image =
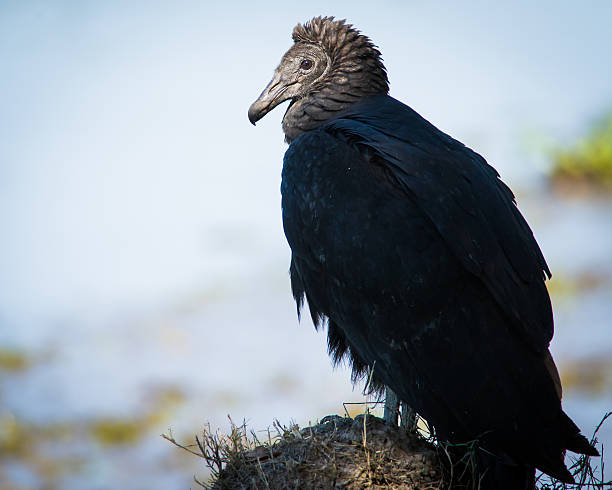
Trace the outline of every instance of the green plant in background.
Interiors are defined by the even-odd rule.
[[[554,162],[551,172],[551,178],[553,182],[563,184],[580,183],[612,192],[612,112],[587,134],[578,144],[571,148],[558,150],[553,153]]]

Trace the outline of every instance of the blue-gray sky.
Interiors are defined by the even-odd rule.
[[[294,24],[322,13],[348,19],[379,44],[388,68],[393,95],[412,106],[437,125],[484,154],[512,184],[539,175],[533,161],[521,155],[524,132],[535,131],[562,140],[573,137],[612,104],[609,22],[612,12],[610,2],[376,2],[268,2],[36,2],[4,1],[0,8],[0,227],[3,239],[0,248],[0,311],[6,316],[61,314],[74,310],[146,303],[188,291],[226,277],[247,278],[262,271],[247,270],[263,250],[287,254],[280,228],[278,191],[283,144],[279,124],[283,109],[276,110],[253,129],[246,120],[246,109],[266,84],[282,53],[291,45],[290,33]],[[252,241],[251,253],[231,248],[231,243]]]

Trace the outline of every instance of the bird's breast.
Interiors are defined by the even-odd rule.
[[[286,236],[293,253],[301,257],[321,272],[374,294],[385,294],[392,303],[406,303],[418,296],[416,291],[435,288],[433,281],[440,281],[442,276],[453,278],[454,271],[445,271],[450,267],[456,267],[446,247],[419,208],[365,156],[354,147],[321,131],[314,131],[300,136],[290,147],[285,156],[281,184],[283,224]]]

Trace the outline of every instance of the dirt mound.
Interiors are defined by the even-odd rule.
[[[320,424],[302,429],[295,426],[285,429],[278,439],[271,444],[263,444],[247,450],[237,450],[230,456],[209,487],[215,489],[237,489],[241,488],[258,489],[330,489],[334,488],[351,489],[369,488],[374,489],[442,489],[442,469],[436,448],[418,436],[388,425],[381,419],[370,415],[359,415],[355,419],[330,416],[323,418]]]

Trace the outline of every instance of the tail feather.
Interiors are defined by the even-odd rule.
[[[573,452],[590,456],[600,456],[600,454],[596,448],[592,445],[590,443],[587,438],[581,434],[577,434],[570,440],[566,440],[567,448],[568,449]]]
[[[580,430],[564,411],[562,413],[562,423],[564,427],[564,442],[567,449],[573,452],[590,456],[599,456],[598,450],[589,442],[587,438],[580,433]]]
[[[542,440],[545,450],[539,452],[536,462],[536,467],[545,473],[565,483],[574,483],[574,478],[565,465],[564,461],[566,449],[576,453],[592,456],[598,456],[599,452],[580,432],[580,430],[570,418],[562,410],[557,431],[556,436],[549,432]]]
[[[563,454],[559,461],[540,461],[536,464],[538,469],[561,482],[570,484],[575,482],[573,476],[567,468],[564,463],[563,459],[564,453]]]

